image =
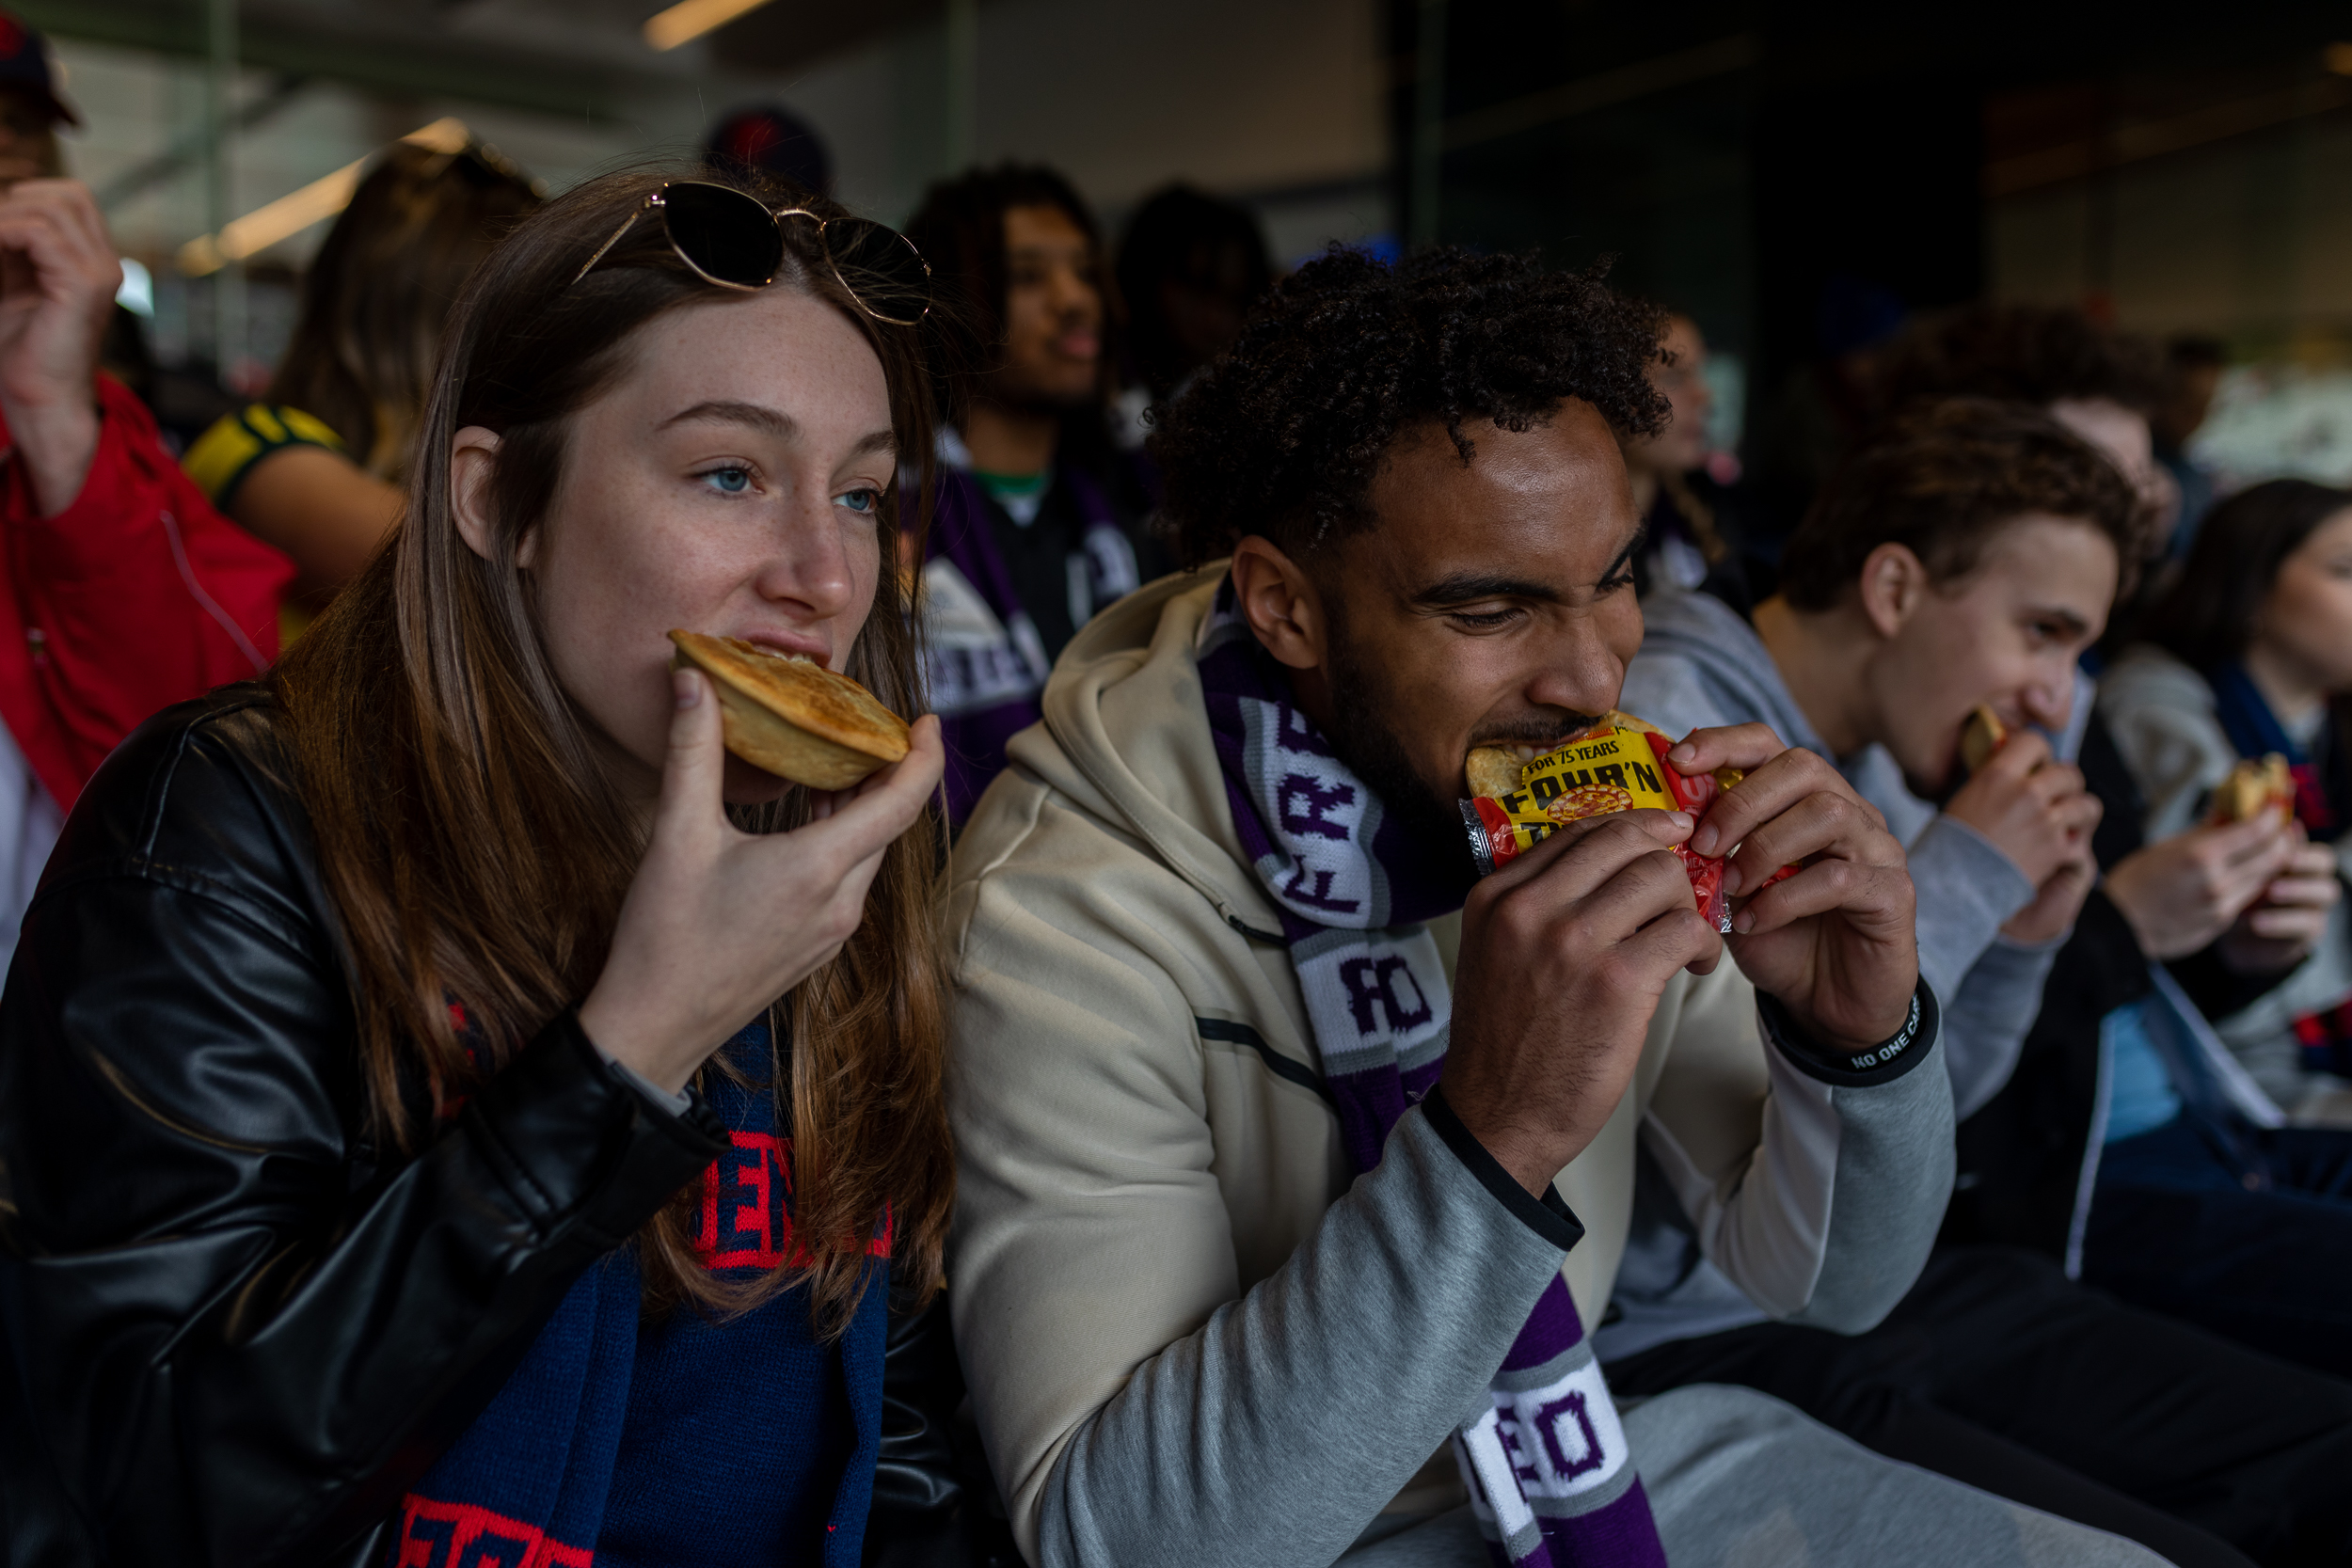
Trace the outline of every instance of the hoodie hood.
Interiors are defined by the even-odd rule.
[[[1837,757],[1825,744],[1788,689],[1770,652],[1748,621],[1724,602],[1704,593],[1659,592],[1643,602],[1645,630],[1642,650],[1629,669],[1620,705],[1678,736],[1701,726],[1756,721],[1769,724],[1786,744],[1809,750],[1830,761],[1885,816],[1898,840],[1909,846],[1937,815],[1937,807],[1911,793],[1892,754],[1874,742],[1850,757]]]
[[[1645,637],[1640,654],[1628,670],[1620,705],[1678,737],[1693,728],[1723,722],[1723,713],[1754,714],[1790,745],[1802,747],[1836,762],[1788,691],[1771,655],[1749,623],[1722,600],[1702,593],[1661,590],[1644,600]]]
[[[1213,904],[1225,923],[1265,940],[1281,942],[1279,915],[1242,854],[1211,733],[1196,658],[1200,637],[1227,564],[1222,561],[1147,585],[1090,620],[1065,650],[1041,697],[1043,723],[1020,733],[1008,746],[1009,762],[1056,789],[1106,826],[1129,832]]]

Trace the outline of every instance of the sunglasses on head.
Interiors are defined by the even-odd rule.
[[[800,207],[772,212],[755,197],[732,187],[705,182],[670,182],[648,195],[575,276],[573,283],[587,276],[648,212],[660,217],[674,253],[694,275],[718,287],[753,291],[773,282],[786,257],[782,223],[794,219],[815,223],[829,266],[861,309],[875,319],[891,325],[913,325],[930,309],[930,271],[914,245],[896,230],[867,220],[845,216],[827,219]]]

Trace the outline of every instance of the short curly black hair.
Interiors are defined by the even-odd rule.
[[[1956,396],[1978,396],[2045,406],[2065,400],[2107,400],[2144,414],[2155,408],[2164,391],[2162,358],[2153,343],[2100,325],[2080,309],[2065,306],[1979,303],[1925,321],[1907,333],[1893,348],[1882,379],[1882,401],[1886,414]]]
[[[1464,426],[1481,419],[1520,432],[1546,419],[1564,399],[1584,400],[1624,434],[1654,434],[1669,412],[1646,373],[1660,356],[1665,313],[1604,286],[1605,261],[1583,273],[1548,270],[1534,253],[1478,255],[1448,246],[1417,254],[1391,266],[1364,252],[1335,247],[1283,281],[1263,300],[1232,349],[1159,416],[1150,447],[1166,478],[1164,524],[1176,555],[1190,567],[1227,554],[1241,536],[1258,533],[1295,555],[1374,523],[1367,494],[1385,455],[1407,429],[1440,420],[1467,464],[1474,451]]]

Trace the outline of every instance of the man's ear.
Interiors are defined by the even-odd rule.
[[[1874,548],[1865,560],[1857,585],[1862,610],[1881,638],[1890,640],[1898,635],[1933,586],[1925,564],[1909,546],[1890,541]]]
[[[451,459],[451,507],[457,529],[469,549],[485,561],[494,560],[494,525],[491,490],[501,436],[485,427],[469,426],[459,429],[453,437]],[[535,547],[535,531],[519,542],[515,565],[528,568]]]
[[[1302,671],[1323,669],[1328,656],[1327,619],[1317,587],[1304,569],[1278,546],[1261,536],[1249,535],[1235,544],[1230,568],[1240,610],[1263,647],[1286,667]]]

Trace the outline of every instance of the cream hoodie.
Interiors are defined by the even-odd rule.
[[[1373,1173],[1350,1176],[1277,915],[1238,850],[1203,705],[1194,650],[1221,567],[1149,586],[1091,622],[1064,654],[1043,696],[1044,721],[1022,734],[955,850],[948,915],[956,980],[951,1090],[961,1181],[948,1269],[958,1341],[990,1460],[1024,1550],[1033,1563],[1328,1563],[1381,1512],[1433,1512],[1463,1500],[1441,1445],[1472,1414],[1547,1277],[1562,1269],[1590,1329],[1601,1321],[1629,1224],[1637,1145],[1657,1161],[1708,1259],[1771,1315],[1853,1333],[1877,1323],[1916,1277],[1940,1223],[1952,1171],[1950,1092],[1931,1043],[1870,1072],[1848,1071],[1802,1041],[1765,1041],[1752,990],[1730,963],[1667,988],[1630,1089],[1597,1140],[1559,1178],[1552,1210],[1534,1206],[1447,1117],[1408,1110]]]

